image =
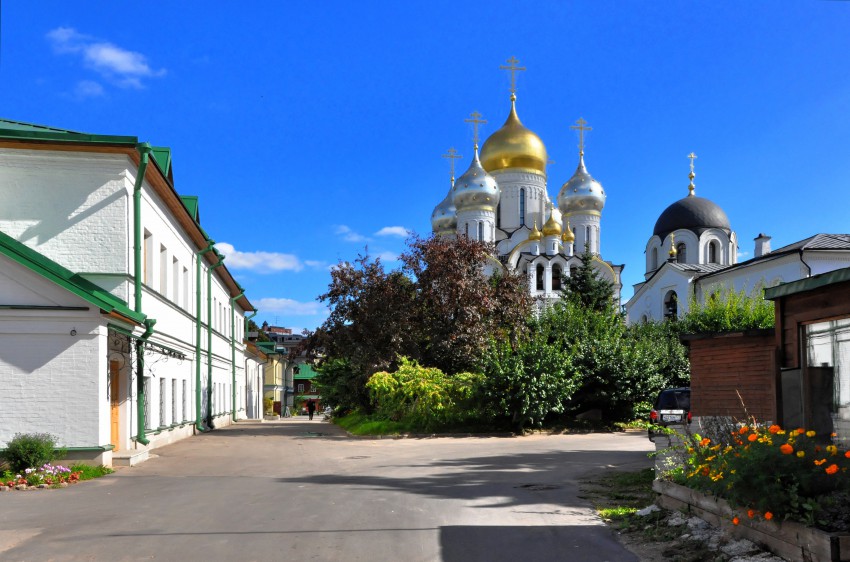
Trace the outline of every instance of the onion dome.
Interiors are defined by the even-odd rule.
[[[562,233],[562,227],[559,221],[555,220],[555,216],[554,209],[544,226],[542,232],[543,236],[560,236]]]
[[[566,226],[562,235],[562,241],[566,243],[575,243],[575,236],[571,228],[570,229],[569,221],[567,221]]]
[[[481,210],[495,212],[499,199],[500,192],[496,180],[485,171],[480,162],[476,145],[473,159],[468,170],[456,180],[452,189],[452,201],[458,212],[472,210]]]
[[[545,175],[548,158],[546,149],[541,139],[521,123],[517,115],[515,105],[516,96],[512,94],[511,99],[511,108],[508,118],[502,127],[491,135],[485,142],[481,151],[481,161],[485,169],[489,172],[507,169],[524,169]]]
[[[571,178],[562,186],[557,199],[559,208],[563,214],[582,213],[600,213],[604,207],[606,198],[602,185],[590,175],[586,169],[582,151],[577,169]]]
[[[533,226],[533,227],[529,234],[528,239],[529,240],[541,240],[542,236],[542,234],[540,230],[539,231],[536,224],[536,220],[535,219]]]
[[[670,233],[680,229],[690,230],[698,235],[709,228],[717,228],[731,234],[731,228],[729,220],[725,212],[717,205],[708,199],[696,196],[693,180],[695,176],[692,161],[690,174],[689,195],[668,206],[660,215],[655,225],[653,234],[659,236],[662,240]],[[696,158],[693,153],[688,157]]]
[[[441,203],[436,206],[431,216],[431,222],[433,233],[454,232],[457,226],[456,208],[452,202],[452,192],[450,188],[448,193]]]

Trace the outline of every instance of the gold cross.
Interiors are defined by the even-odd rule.
[[[511,86],[510,91],[515,97],[516,91],[516,72],[527,70],[525,67],[519,67],[515,65],[520,62],[513,56],[506,61],[510,66],[500,65],[500,69],[505,70],[509,70],[511,74]]]
[[[448,149],[446,154],[442,155],[443,159],[444,158],[450,159],[451,169],[451,173],[452,181],[454,181],[454,177],[455,173],[454,171],[455,167],[455,160],[463,157],[458,154],[456,148],[452,147]]]
[[[473,123],[474,131],[474,144],[476,149],[478,148],[479,136],[479,126],[488,122],[486,120],[480,119],[482,116],[479,112],[473,111],[470,115],[470,119],[463,120],[468,123]]]
[[[580,138],[580,142],[579,146],[580,150],[580,155],[583,156],[584,152],[584,142],[583,137],[585,131],[592,131],[592,127],[586,127],[587,123],[584,119],[580,117],[576,122],[577,125],[570,126],[571,129],[579,130]]]
[[[696,154],[692,152],[687,156],[690,160],[690,171],[693,175],[694,171],[694,161],[697,157],[697,155],[694,155]]]
[[[694,166],[694,161],[697,157],[693,151],[687,156],[690,160],[690,171],[689,176],[690,182],[688,187],[689,191],[689,196],[694,196],[695,186],[693,181],[695,177]]]

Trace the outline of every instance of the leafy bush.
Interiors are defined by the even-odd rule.
[[[40,467],[64,456],[65,451],[57,448],[55,437],[47,433],[35,433],[25,434],[17,433],[8,443],[3,456],[13,472],[22,472],[29,468]]]
[[[687,486],[727,500],[733,506],[747,509],[750,517],[793,519],[810,525],[827,523],[824,510],[831,506],[830,497],[850,491],[850,451],[842,451],[813,432],[800,429],[785,431],[777,425],[766,427],[753,424],[741,426],[731,435],[729,444],[715,443],[711,438],[694,435],[688,440],[686,469],[674,474],[674,479]]]
[[[268,397],[263,399],[264,411],[265,414],[272,414],[274,409],[274,402],[270,397],[269,399]]]
[[[775,324],[774,302],[763,299],[761,287],[756,287],[751,295],[747,295],[745,291],[736,292],[729,288],[716,288],[706,298],[704,303],[697,302],[696,298],[692,297],[689,304],[689,309],[680,322],[680,329],[685,333],[720,332],[729,332],[773,328]]]
[[[398,370],[391,372],[384,371],[376,373],[370,377],[366,385],[376,406],[376,414],[392,421],[406,421],[414,427],[429,430],[439,426],[464,420],[474,413],[473,397],[482,379],[481,375],[464,372],[450,377],[438,369],[420,366],[417,362],[400,357]]]

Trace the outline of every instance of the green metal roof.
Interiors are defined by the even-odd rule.
[[[72,272],[45,256],[21,243],[0,231],[0,253],[65,289],[76,295],[107,313],[115,312],[131,320],[140,324],[145,320],[146,315],[131,310],[124,301],[120,299],[79,275]]]
[[[171,161],[172,163],[171,149],[167,147],[152,147],[151,152],[155,162],[162,172],[165,177],[171,178]]]
[[[298,364],[299,369],[299,373],[293,375],[293,379],[312,379],[316,377],[319,373],[314,370],[312,365],[305,363],[301,364]]]
[[[199,223],[199,200],[198,196],[180,196],[181,199],[184,205],[187,209],[190,215],[196,223]]]
[[[764,294],[766,300],[774,300],[778,298],[794,294],[813,290],[825,286],[846,281],[850,281],[850,268],[844,268],[795,281],[781,284],[775,287],[765,289]]]
[[[256,342],[256,346],[262,351],[267,354],[276,354],[275,342]]]
[[[24,140],[53,141],[60,141],[82,143],[107,144],[125,144],[135,146],[138,142],[138,138],[134,136],[98,135],[21,122],[0,118],[0,138]]]

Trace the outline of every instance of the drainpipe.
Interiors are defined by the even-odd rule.
[[[807,277],[811,277],[812,270],[808,263],[803,259],[804,257],[804,250],[801,248],[799,251],[799,258],[802,264],[805,265],[808,271]]]
[[[255,309],[251,315],[244,318],[244,338],[242,339],[248,340],[249,325],[249,321],[258,314],[258,310]],[[245,387],[247,391],[248,385],[248,374],[247,363],[246,361],[245,368],[246,382]],[[262,398],[262,389],[260,392],[261,400]],[[252,411],[254,409],[252,403]],[[247,407],[246,405],[246,411]],[[247,410],[246,414],[247,415]]]
[[[235,318],[234,305],[235,301],[244,296],[244,291],[238,295],[230,299],[231,331],[231,355],[232,377],[232,421],[237,422],[236,403],[236,377],[235,354]]]
[[[201,407],[201,322],[201,272],[202,256],[210,251],[214,249],[215,242],[208,238],[206,248],[196,254],[196,342],[195,346],[196,368],[196,379],[195,383],[196,389],[196,416],[195,427],[197,431],[203,432],[208,430],[202,426]]]
[[[218,262],[207,269],[207,337],[208,335],[207,360],[208,373],[207,382],[207,429],[213,429],[212,416],[212,365],[211,361],[212,335],[212,298],[211,294],[212,270],[223,265],[225,257],[216,251],[215,253],[218,258]]]
[[[144,344],[153,332],[153,327],[156,323],[156,319],[145,319],[144,323],[146,330],[136,342],[137,368],[137,415],[138,425],[136,441],[147,446],[150,442],[146,437],[145,429],[146,423],[145,406],[147,398],[144,387]]]
[[[134,256],[134,312],[142,313],[142,265],[141,250],[142,238],[141,215],[141,192],[147,167],[149,163],[150,155],[152,148],[148,142],[138,144],[136,148],[140,155],[140,159],[133,190],[134,236],[133,248]],[[136,340],[137,372],[137,421],[138,425],[136,441],[147,446],[150,442],[145,435],[145,410],[146,396],[144,386],[144,343],[153,332],[153,327],[157,320],[145,319],[144,324],[146,329],[140,338]]]

